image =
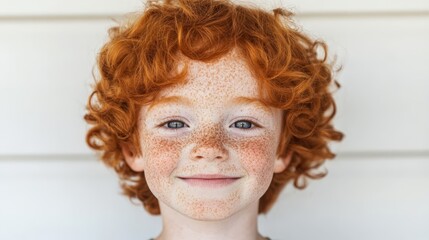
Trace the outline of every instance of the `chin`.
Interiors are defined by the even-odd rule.
[[[233,212],[221,211],[223,212],[209,211],[208,212],[198,213],[192,213],[186,216],[195,220],[202,221],[220,221],[228,218],[235,214]]]
[[[230,205],[231,206],[226,206],[223,204],[216,204],[205,203],[201,204],[198,204],[191,206],[188,207],[182,211],[179,210],[182,214],[186,216],[195,220],[202,221],[217,221],[226,219],[230,217],[236,213],[237,211]]]

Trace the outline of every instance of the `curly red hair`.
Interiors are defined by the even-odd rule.
[[[328,172],[315,174],[310,172],[323,164],[326,159],[331,159],[335,157],[328,147],[328,141],[340,141],[344,135],[333,128],[331,121],[336,112],[336,105],[328,87],[334,82],[339,89],[340,85],[333,77],[332,64],[327,63],[327,46],[323,41],[311,39],[296,28],[291,20],[292,13],[282,8],[273,9],[271,13],[256,7],[237,5],[228,0],[167,0],[162,2],[150,0],[144,11],[129,19],[128,24],[120,24],[109,29],[109,40],[102,48],[97,59],[100,76],[88,101],[87,110],[84,119],[92,126],[87,133],[86,140],[90,147],[101,152],[101,158],[108,166],[113,167],[120,177],[123,193],[131,199],[139,199],[150,214],[156,215],[160,214],[158,201],[146,184],[144,172],[135,172],[126,163],[120,147],[126,144],[134,147],[137,154],[141,156],[138,126],[138,117],[141,106],[154,100],[161,89],[186,81],[187,68],[176,74],[170,74],[177,68],[180,53],[193,60],[206,62],[213,61],[223,56],[233,48],[238,48],[252,72],[258,80],[260,94],[267,105],[282,109],[283,113],[280,142],[277,151],[277,156],[286,158],[288,151],[293,153],[291,161],[285,171],[274,174],[271,184],[265,194],[260,198],[259,213],[267,213],[286,184],[291,180],[297,189],[304,189],[307,184],[306,177],[316,179],[324,177]],[[318,47],[322,47],[325,56],[321,60],[317,53]]]

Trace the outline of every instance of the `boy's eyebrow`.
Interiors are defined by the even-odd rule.
[[[191,107],[193,106],[192,101],[188,98],[180,96],[169,96],[167,97],[163,97],[159,99],[155,100],[150,104],[147,112],[150,112],[152,108],[153,108],[156,106],[171,103],[181,104],[187,106],[187,107]]]
[[[192,102],[189,98],[182,96],[167,96],[169,97],[164,97],[154,101],[150,104],[147,112],[151,111],[152,108],[158,105],[161,105],[171,103],[180,104],[184,105],[188,107],[193,107],[193,103]],[[263,110],[269,113],[273,113],[270,107],[257,98],[247,97],[242,96],[240,97],[234,98],[226,107],[230,107],[234,105],[247,104],[253,104],[257,106]]]
[[[231,105],[249,104],[253,104],[260,108],[264,111],[269,112],[267,113],[272,113],[272,109],[258,98],[246,97],[241,96],[243,97],[238,97],[233,99],[228,105],[228,107],[233,106]]]

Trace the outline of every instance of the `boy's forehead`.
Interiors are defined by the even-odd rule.
[[[158,98],[177,95],[184,96],[197,101],[201,101],[205,99],[210,99],[213,101],[221,101],[236,97],[258,98],[258,83],[257,81],[249,70],[245,62],[237,58],[232,58],[227,56],[212,63],[206,63],[198,61],[188,61],[188,72],[185,83],[180,85],[178,84],[161,90]]]
[[[225,93],[238,90],[253,96],[258,91],[257,82],[246,63],[238,54],[236,50],[232,50],[232,51],[213,62],[205,62],[186,59],[188,60],[178,63],[180,69],[186,63],[188,66],[188,74],[186,77],[186,85],[177,85],[169,89],[166,88],[164,92],[170,92],[188,89],[188,90],[200,88],[199,91],[203,88],[203,92],[209,93],[214,91],[217,93]],[[216,88],[222,88],[220,89],[214,89]]]
[[[235,105],[253,105],[265,111],[272,111],[269,107],[261,101],[258,89],[258,82],[249,69],[246,62],[238,55],[237,51],[233,50],[216,61],[208,63],[187,59],[182,64],[185,62],[188,66],[188,74],[186,77],[186,83],[182,85],[175,85],[161,90],[155,99],[149,105],[149,110],[157,106],[167,105],[172,103],[184,105],[190,107],[194,107],[199,104],[212,105],[216,105],[228,107]]]

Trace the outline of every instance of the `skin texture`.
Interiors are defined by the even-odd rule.
[[[189,99],[184,104],[178,102],[176,98],[148,106],[143,106],[140,113],[139,126],[141,138],[141,156],[135,156],[130,148],[124,148],[123,152],[129,166],[135,171],[144,171],[149,188],[159,201],[163,223],[163,229],[158,239],[263,239],[257,231],[257,221],[258,201],[268,188],[274,173],[283,171],[291,158],[276,158],[276,149],[278,145],[281,125],[281,110],[273,108],[265,108],[255,103],[233,104],[233,100],[239,97],[258,98],[256,81],[236,50],[232,51],[212,64],[183,59],[189,64],[188,82],[184,85],[164,89],[160,92],[161,100],[173,96],[181,96]],[[232,184],[216,188],[197,187],[190,185],[178,177],[190,176],[196,174],[220,174],[241,177]]]

